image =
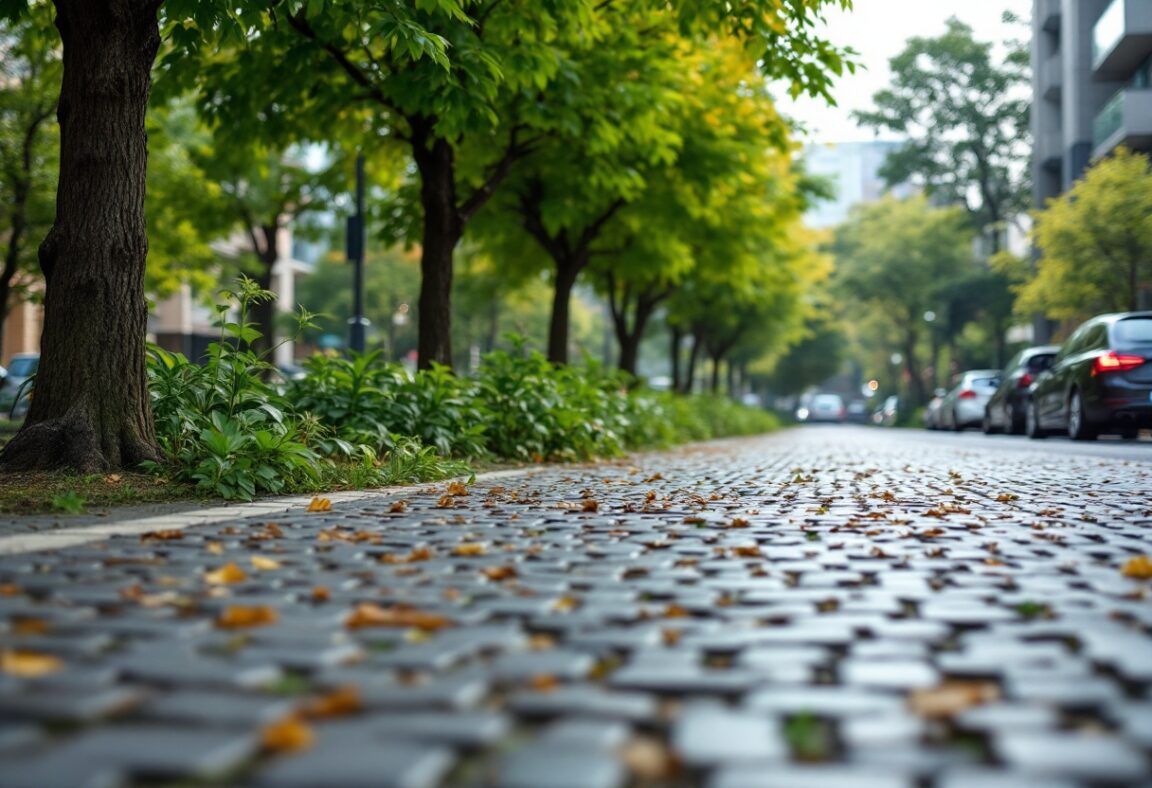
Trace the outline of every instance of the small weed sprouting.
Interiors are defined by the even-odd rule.
[[[51,502],[53,509],[73,514],[84,513],[86,506],[86,500],[74,491],[68,491],[64,493],[52,497]]]

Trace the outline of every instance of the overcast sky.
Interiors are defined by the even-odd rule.
[[[1026,21],[1030,19],[1032,0],[855,0],[852,12],[829,11],[826,37],[838,45],[851,47],[859,52],[858,61],[864,67],[839,79],[833,91],[839,106],[827,108],[822,101],[801,98],[794,102],[788,98],[784,89],[777,90],[779,108],[783,113],[805,123],[809,128],[808,142],[849,142],[876,139],[871,130],[860,128],[848,118],[851,110],[869,108],[871,95],[890,83],[889,59],[901,51],[911,36],[938,36],[944,32],[947,18],[955,16],[973,27],[976,40],[999,42],[1007,38],[1024,38],[1027,32],[1018,26],[1009,27],[1000,23],[1004,10],[1011,10]]]

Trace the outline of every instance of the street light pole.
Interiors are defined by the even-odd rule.
[[[356,214],[348,218],[346,228],[346,249],[347,257],[353,264],[353,314],[349,321],[349,348],[355,352],[364,353],[366,328],[369,323],[363,312],[364,251],[365,245],[364,188],[364,156],[359,154],[356,161]]]

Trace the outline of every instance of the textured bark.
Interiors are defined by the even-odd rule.
[[[253,238],[259,237],[263,240],[254,248],[261,267],[252,280],[263,290],[273,290],[273,269],[279,257],[279,250],[277,246],[277,225],[273,223],[259,227],[259,236],[253,231]],[[276,303],[271,300],[254,303],[251,309],[251,320],[263,335],[251,344],[252,350],[259,355],[269,354],[275,340],[275,327]]]
[[[558,259],[553,258],[557,267],[549,329],[548,346],[548,360],[556,364],[568,364],[568,348],[571,294],[580,271],[586,266],[586,261]]]
[[[418,365],[420,369],[429,369],[433,362],[452,366],[451,331],[451,293],[453,278],[453,253],[462,235],[464,226],[457,207],[453,150],[449,142],[422,130],[421,124],[413,122],[413,152],[421,177],[421,200],[423,211],[423,243],[421,261],[421,288],[418,304]]]
[[[681,344],[683,336],[682,331],[677,327],[674,326],[670,328],[670,344],[671,388],[674,391],[681,391]]]
[[[0,467],[11,470],[70,468],[87,471],[127,467],[157,456],[145,367],[146,306],[143,283],[147,245],[143,212],[147,153],[144,119],[150,88],[150,72],[160,40],[157,19],[159,0],[54,0],[63,47],[64,73],[58,112],[61,134],[61,159],[55,223],[38,252],[46,283],[44,329],[35,392],[25,424],[0,455]]]

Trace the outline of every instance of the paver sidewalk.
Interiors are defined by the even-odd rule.
[[[1152,785],[1152,601],[1148,581],[1123,575],[1125,564],[1152,551],[1152,464],[1006,450],[955,452],[924,437],[863,429],[805,429],[759,439],[724,442],[603,465],[554,468],[460,486],[442,484],[334,501],[330,511],[308,511],[303,498],[276,512],[240,509],[221,522],[126,535],[59,550],[0,555],[0,787],[137,785],[622,787],[626,786],[997,788]]]

